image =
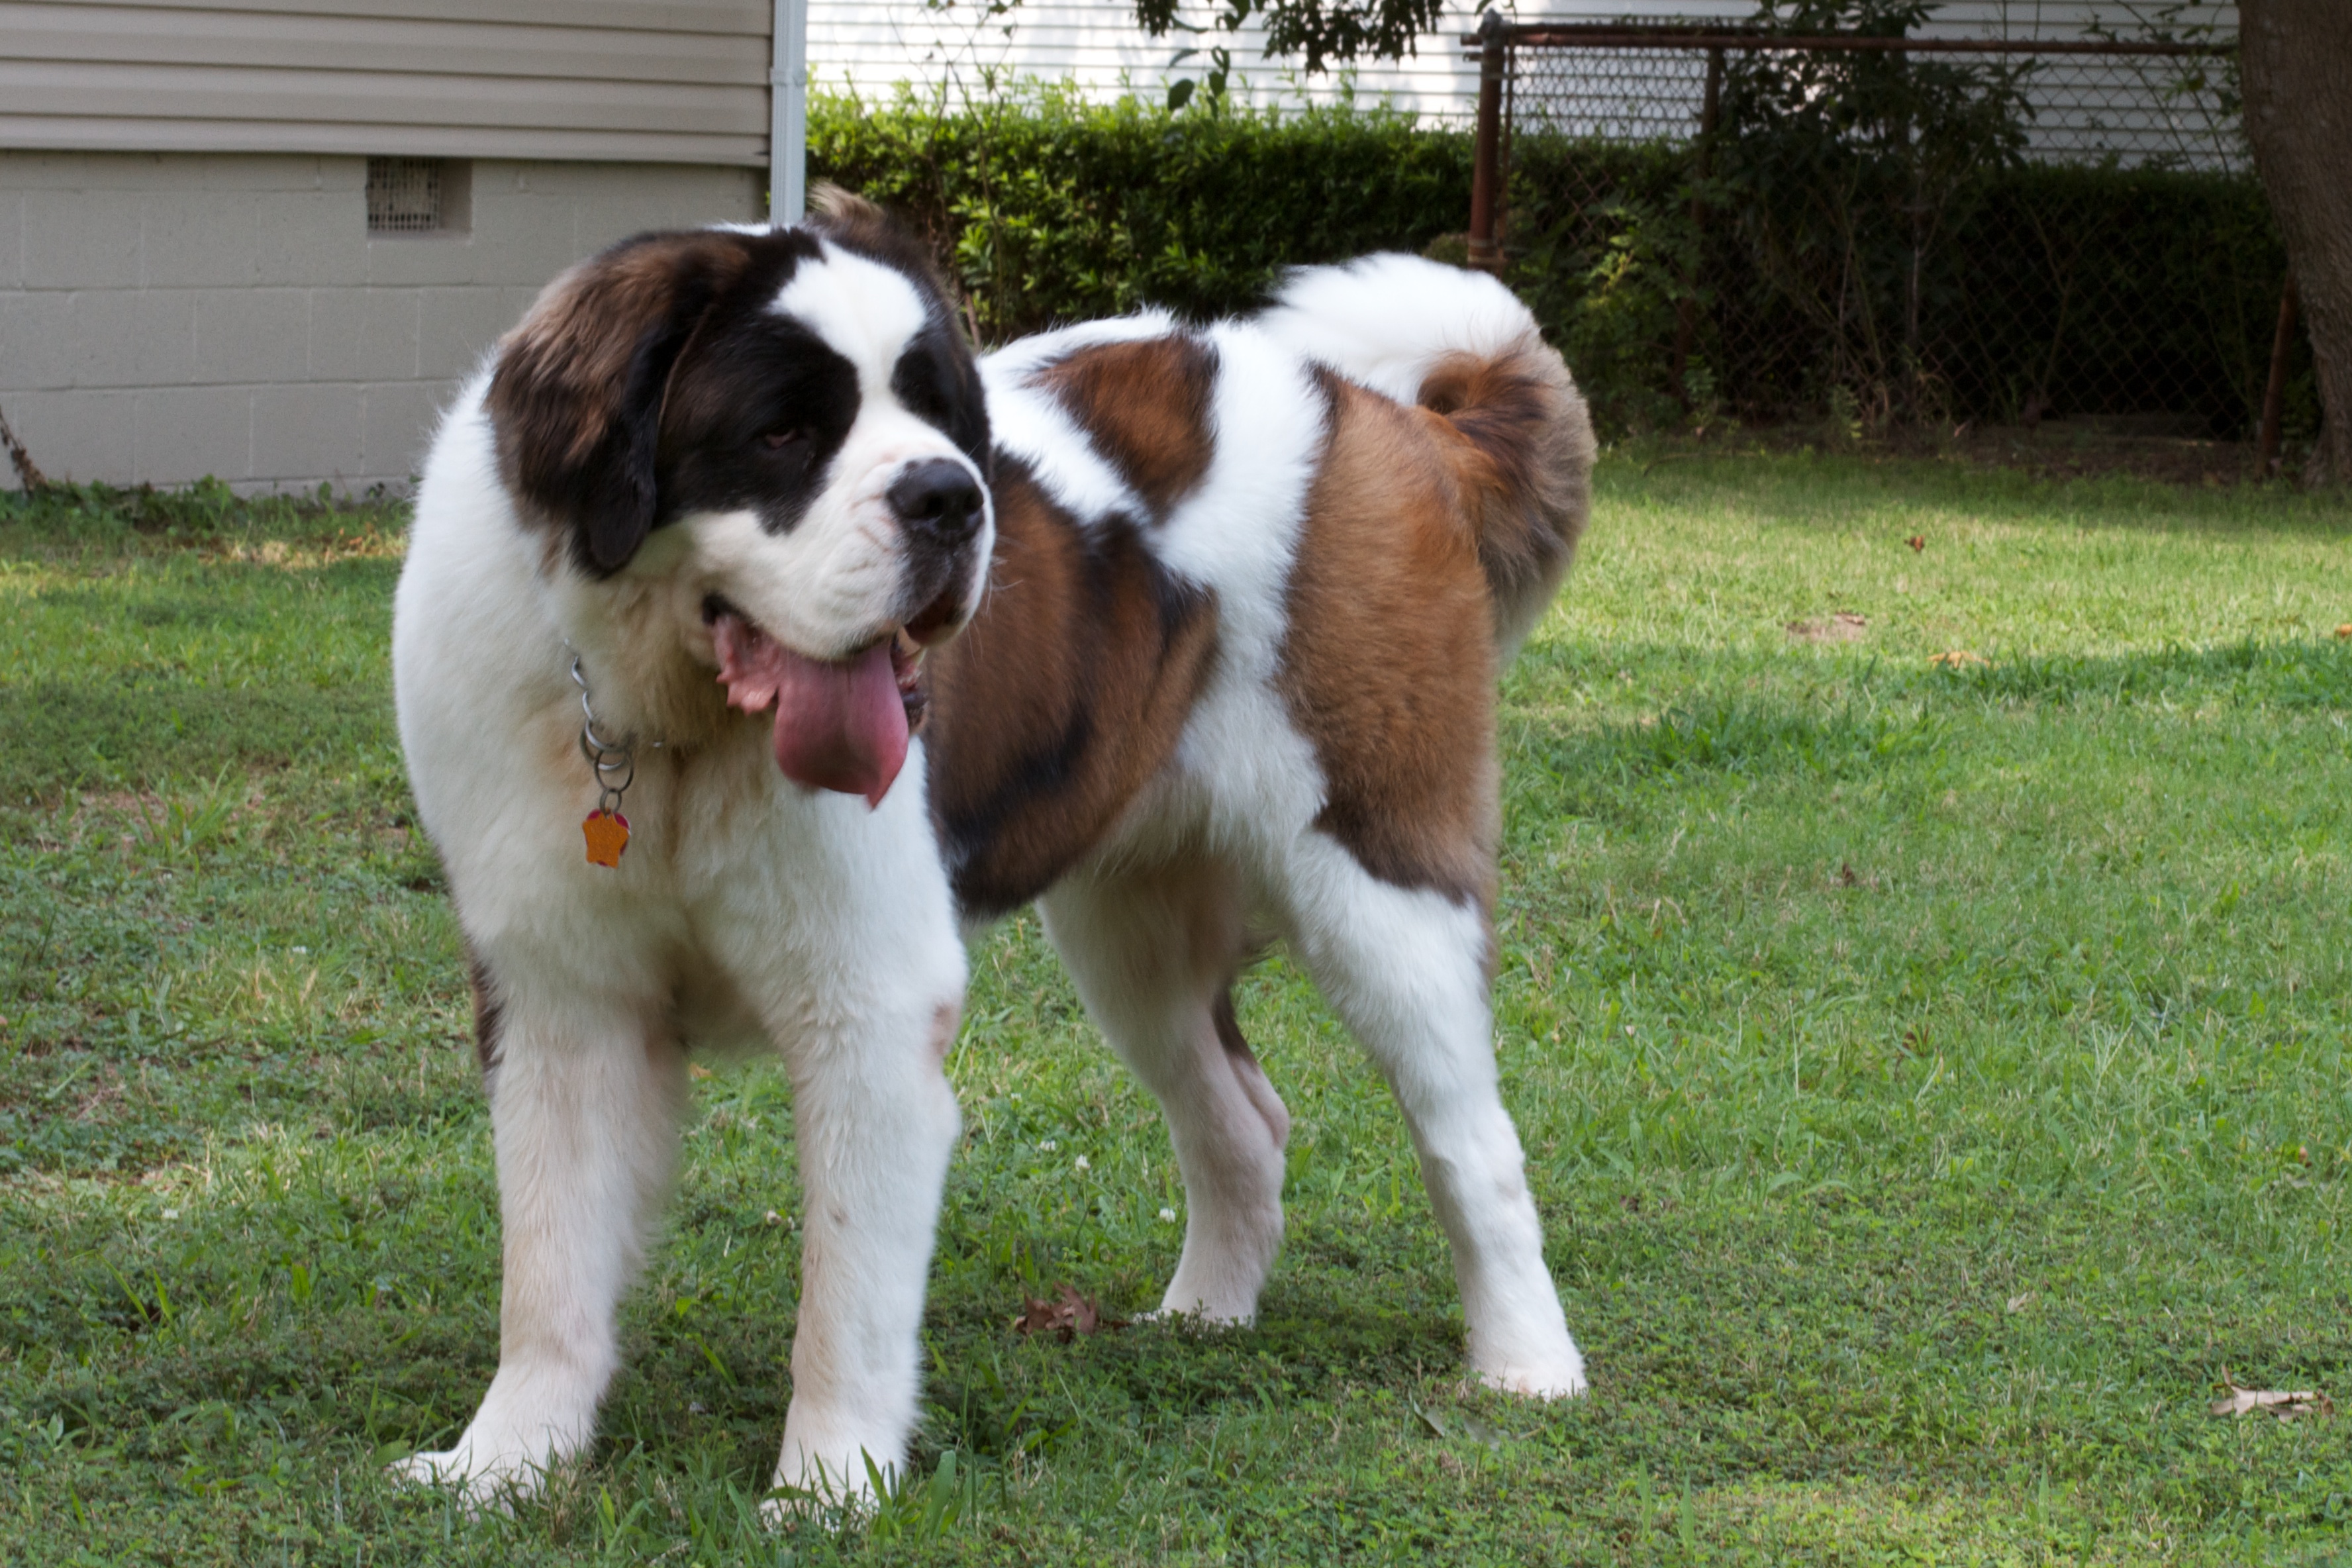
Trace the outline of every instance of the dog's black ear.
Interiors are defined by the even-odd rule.
[[[620,243],[551,282],[520,324],[503,340],[488,398],[502,474],[514,493],[549,522],[570,531],[574,558],[583,569],[604,577],[626,565],[656,522],[658,507],[656,465],[661,413],[667,384],[678,356],[718,297],[749,267],[751,248],[739,234],[705,232],[643,235]]]

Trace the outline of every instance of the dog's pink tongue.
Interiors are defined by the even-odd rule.
[[[862,795],[872,808],[882,801],[903,765],[909,740],[906,711],[886,640],[848,659],[830,663],[798,655],[730,613],[713,622],[714,640],[730,704],[751,713],[775,705],[773,749],[778,766],[788,777],[811,787]]]

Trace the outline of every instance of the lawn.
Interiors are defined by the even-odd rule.
[[[926,1320],[932,1369],[918,1479],[873,1519],[750,1525],[781,1434],[798,1267],[791,1102],[782,1074],[755,1062],[701,1076],[670,1229],[625,1319],[629,1355],[592,1458],[512,1514],[482,1519],[383,1480],[383,1461],[455,1433],[493,1370],[499,1262],[494,1183],[457,945],[433,857],[413,831],[389,710],[385,646],[398,510],[59,500],[0,515],[0,1561],[26,1563],[2352,1563],[2352,507],[2266,489],[2046,479],[1924,460],[1737,452],[1612,452],[1585,557],[1507,685],[1507,831],[1499,940],[1498,1046],[1591,1397],[1543,1407],[1463,1386],[1458,1304],[1400,1123],[1367,1065],[1278,952],[1245,984],[1240,1012],[1293,1110],[1289,1237],[1257,1329],[1213,1336],[1140,1324],[1063,1342],[1010,1331],[1024,1300],[1066,1280],[1120,1317],[1151,1305],[1176,1257],[1182,1195],[1150,1103],[1110,1064],[1028,917],[978,942],[970,1018],[950,1065],[965,1112]],[[2331,1391],[2346,1417],[2224,1420],[2206,1409],[2225,1370],[2248,1387]]]

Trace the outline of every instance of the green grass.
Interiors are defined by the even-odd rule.
[[[382,1461],[454,1434],[493,1369],[498,1261],[493,1176],[456,940],[430,854],[413,834],[389,713],[384,647],[398,514],[71,498],[0,514],[0,1560],[14,1563],[1449,1562],[1622,1563],[2352,1563],[2352,1420],[2225,1422],[2205,1413],[2216,1379],[2352,1396],[2352,514],[2341,501],[2108,480],[2054,483],[1917,461],[1613,454],[1585,559],[1506,689],[1509,825],[1500,918],[1499,1048],[1592,1397],[1547,1408],[1465,1389],[1451,1277],[1394,1112],[1359,1055],[1279,954],[1246,983],[1241,1013],[1293,1110],[1289,1240],[1255,1331],[1207,1337],[1142,1325],[1064,1345],[1010,1333],[1022,1297],[1067,1279],[1122,1315],[1150,1306],[1176,1256],[1181,1194],[1152,1107],[1108,1061],[1028,918],[983,940],[953,1075],[966,1110],[926,1322],[933,1369],[918,1480],[876,1519],[766,1533],[746,1524],[781,1436],[798,1260],[790,1095],[757,1064],[703,1079],[668,1236],[625,1317],[629,1356],[592,1459],[510,1516],[480,1520],[382,1480]],[[1785,626],[1863,615],[1857,640],[1808,644]]]

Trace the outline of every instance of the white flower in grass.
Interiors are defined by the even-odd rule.
[[[1057,1142],[1054,1140],[1045,1140],[1038,1144],[1039,1151],[1045,1152],[1052,1152],[1057,1150]]]
[[[1075,1162],[1075,1169],[1079,1172],[1086,1172],[1091,1169],[1090,1163],[1087,1157],[1084,1155],[1078,1155]]]
[[[1178,1217],[1176,1211],[1170,1207],[1163,1206],[1158,1212],[1158,1218],[1163,1223],[1174,1223]]]

